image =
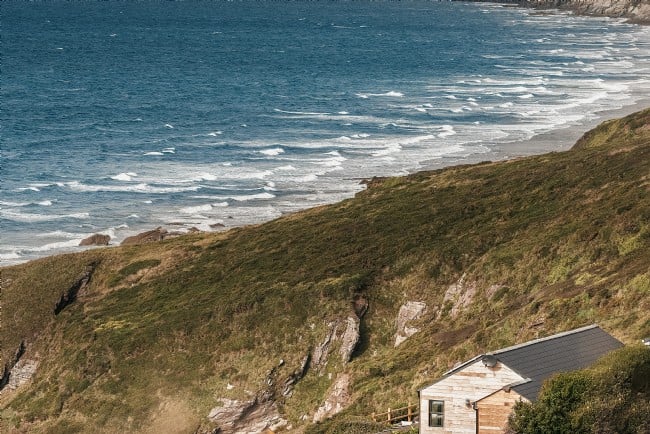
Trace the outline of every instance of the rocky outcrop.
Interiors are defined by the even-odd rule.
[[[296,383],[303,378],[307,371],[311,357],[308,353],[302,360],[300,367],[293,371],[285,380],[283,384],[283,388],[282,393],[283,396],[291,396],[293,392],[293,389]]]
[[[601,16],[616,18],[627,18],[631,23],[650,24],[650,0],[497,0],[497,3],[503,3],[514,4],[525,7],[530,7],[540,9],[557,9],[571,11],[578,15]],[[492,1],[490,0],[477,0],[480,1]]]
[[[449,314],[452,319],[457,317],[472,301],[477,292],[477,286],[475,282],[466,282],[465,280],[466,276],[464,274],[457,282],[449,286],[446,291],[443,300],[443,308],[438,313],[438,319],[446,312],[448,306],[450,306]]]
[[[327,364],[331,349],[335,342],[340,343],[339,352],[343,363],[348,363],[351,359],[354,352],[360,340],[360,321],[358,317],[354,316],[348,316],[345,320],[341,319],[328,323],[327,332],[322,342],[314,348],[312,355],[311,362],[313,367],[320,370]]]
[[[14,390],[26,383],[30,381],[36,370],[38,366],[38,361],[34,360],[26,359],[20,359],[14,366],[11,370],[7,387],[10,390]]]
[[[148,231],[129,237],[125,238],[121,243],[121,245],[137,245],[161,241],[168,238],[177,237],[183,234],[179,232],[170,232],[165,229],[159,226],[158,228]]]
[[[61,296],[61,297],[54,307],[54,314],[57,315],[65,308],[76,300],[78,294],[87,287],[91,279],[93,273],[97,266],[98,265],[94,263],[86,267],[86,269],[74,284],[67,289]]]
[[[105,246],[109,244],[111,238],[109,235],[99,234],[94,234],[82,240],[79,244],[79,246]]]
[[[351,382],[349,374],[344,373],[339,375],[330,389],[325,401],[317,410],[313,418],[313,422],[319,422],[327,418],[339,413],[350,405],[352,398],[349,390]]]
[[[12,357],[4,364],[2,376],[0,379],[0,391],[4,389],[10,382],[13,368],[16,366],[25,352],[25,342],[21,341],[17,349],[14,353]]]
[[[226,434],[236,433],[247,434],[255,434],[260,433],[267,429],[274,431],[287,425],[288,422],[280,416],[277,405],[274,401],[261,401],[257,398],[250,401],[245,401],[233,400],[221,398],[221,405],[213,408],[207,417],[220,428],[215,432]]]
[[[422,302],[410,301],[401,306],[397,316],[396,325],[397,330],[395,336],[394,348],[398,346],[411,336],[421,330],[417,328],[409,326],[409,323],[416,320],[421,317],[426,310],[426,304]]]
[[[351,359],[354,351],[360,339],[360,322],[358,318],[350,316],[346,321],[346,328],[341,339],[341,345],[339,351],[343,363],[348,363]]]

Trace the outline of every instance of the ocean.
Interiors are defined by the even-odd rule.
[[[299,2],[253,1],[28,2],[2,1],[2,92],[0,173],[0,261],[3,266],[61,252],[77,251],[80,240],[96,232],[111,235],[113,245],[131,235],[160,226],[172,231],[217,230],[266,221],[298,210],[351,197],[363,188],[361,181],[374,176],[402,175],[419,170],[473,161],[502,159],[526,153],[526,140],[596,118],[599,112],[630,106],[650,95],[650,27],[631,25],[615,19],[578,17],[482,3],[409,1]]]

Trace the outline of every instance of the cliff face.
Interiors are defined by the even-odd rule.
[[[603,16],[618,18],[627,18],[631,22],[645,24],[650,24],[650,1],[646,0],[523,0],[518,3],[525,7],[546,8],[557,8],[563,10],[570,10],[580,15]]]

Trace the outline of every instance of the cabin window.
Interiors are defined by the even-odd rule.
[[[429,427],[443,427],[444,419],[444,401],[436,400],[429,400]]]

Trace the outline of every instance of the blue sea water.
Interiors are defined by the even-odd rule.
[[[116,244],[127,236],[159,226],[182,231],[194,227],[211,230],[268,220],[289,212],[349,197],[361,189],[360,178],[402,174],[428,167],[502,156],[504,147],[562,127],[578,124],[603,110],[624,107],[650,95],[650,29],[613,20],[547,14],[490,4],[422,1],[288,2],[253,1],[19,2],[2,2],[2,130],[0,162],[0,261],[5,265],[76,248],[81,239],[96,232],[110,234]]]

